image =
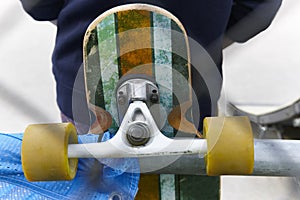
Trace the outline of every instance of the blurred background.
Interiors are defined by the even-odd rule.
[[[0,5],[0,24],[1,28],[0,39],[0,133],[22,133],[28,124],[35,123],[60,122],[60,114],[56,105],[55,84],[51,66],[51,54],[54,46],[56,27],[49,22],[38,22],[33,20],[22,10],[21,3],[17,0],[1,0]],[[300,1],[285,0],[272,25],[264,32],[244,44],[235,44],[224,50],[224,80],[223,99],[231,102],[239,108],[251,113],[260,114],[276,110],[295,101],[300,98],[300,83],[299,79],[300,69]],[[297,178],[274,177],[270,178],[260,177],[242,177],[226,176],[222,178],[221,191],[221,199],[225,200],[256,199],[270,200],[295,199],[300,199],[300,186]]]
[[[18,0],[0,1],[0,24],[1,28],[0,37],[0,126],[0,132],[12,133],[19,132],[23,132],[28,124],[32,123],[59,122],[59,112],[56,106],[55,85],[51,67],[51,54],[54,46],[56,27],[49,22],[36,22],[23,11],[21,4]]]
[[[248,111],[258,114],[275,110],[281,107],[289,104],[300,98],[300,83],[299,79],[300,65],[300,12],[300,1],[285,0],[282,5],[272,24],[268,29],[247,42],[243,44],[235,44],[228,47],[224,52],[224,84],[227,100]]]

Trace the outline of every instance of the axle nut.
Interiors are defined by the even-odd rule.
[[[129,143],[134,146],[139,146],[144,145],[149,141],[150,137],[150,132],[147,126],[143,123],[134,123],[136,124],[132,124],[128,129],[126,136]]]

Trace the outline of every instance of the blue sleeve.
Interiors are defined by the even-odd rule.
[[[64,0],[21,0],[21,2],[25,11],[32,17],[36,20],[42,21],[55,20],[60,12],[64,4]]]
[[[233,3],[230,19],[228,23],[227,30],[227,34],[226,32],[227,37],[236,42],[244,42],[246,41],[267,28],[268,28],[276,14],[281,5],[282,0],[234,0]]]

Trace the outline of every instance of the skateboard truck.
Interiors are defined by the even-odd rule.
[[[158,89],[156,85],[148,79],[138,78],[128,79],[119,84],[116,94],[119,109],[127,109],[121,117],[121,124],[115,136],[107,141],[99,143],[76,144],[76,130],[72,124],[60,124],[32,125],[27,128],[24,134],[22,148],[22,163],[24,172],[27,179],[32,181],[51,180],[71,180],[75,175],[77,163],[77,158],[138,158],[141,173],[197,174],[201,175],[242,174],[271,175],[292,175],[299,174],[299,155],[300,147],[297,141],[281,140],[253,140],[250,123],[248,117],[211,117],[204,120],[204,130],[205,139],[187,138],[171,139],[163,135],[156,123],[148,107],[156,103],[151,100],[151,96],[158,93],[153,91]],[[60,155],[53,157],[53,152]],[[43,163],[43,169],[38,163]]]
[[[41,125],[34,125],[27,128],[24,134],[22,150],[22,160],[24,172],[28,180],[58,180],[71,179],[74,175],[76,158],[139,158],[140,173],[167,173],[196,174],[201,173],[205,174],[205,167],[208,175],[227,174],[248,174],[252,172],[253,166],[253,140],[250,125],[246,118],[210,118],[205,121],[204,132],[211,132],[206,139],[197,139],[193,137],[185,138],[181,137],[172,139],[163,135],[158,126],[149,108],[155,104],[159,103],[159,98],[158,89],[155,83],[148,78],[140,77],[127,78],[118,85],[116,95],[121,124],[115,136],[108,141],[97,143],[77,144],[72,138],[77,136],[75,128],[70,124],[63,124],[59,125],[55,124],[45,126]],[[63,152],[61,160],[55,159],[55,169],[63,174],[67,170],[69,176],[53,176],[53,162],[49,161],[45,155],[51,154],[54,150],[58,152]],[[244,136],[236,138],[231,127],[233,126],[245,132]],[[48,163],[46,168],[40,169],[38,162],[44,163]],[[203,158],[206,157],[206,165]],[[54,141],[49,142],[50,138]],[[236,122],[239,126],[235,126]],[[35,141],[33,145],[31,141]]]
[[[141,101],[145,103],[148,107],[149,109],[152,105],[160,103],[159,102],[159,91],[157,86],[155,82],[151,77],[144,75],[135,75],[131,74],[126,76],[119,80],[116,92],[117,104],[120,125],[127,110],[128,110],[129,104],[135,101]]]
[[[76,131],[73,125],[69,123],[65,124],[31,125],[27,128],[24,134],[22,148],[22,163],[24,172],[27,179],[31,181],[52,180],[69,180],[75,177],[77,158],[135,158],[139,159],[140,173],[200,174],[198,175],[245,174],[268,175],[292,175],[299,174],[299,155],[300,147],[297,141],[267,140],[253,140],[250,123],[247,117],[217,117],[207,118],[204,122],[204,134],[207,139],[193,139],[189,138],[171,139],[162,134],[156,124],[145,102],[140,99],[132,101],[129,105],[119,129],[115,136],[107,141],[99,143],[76,144],[75,137],[77,137]],[[53,152],[61,155],[53,157]],[[39,163],[43,163],[43,168],[40,167]],[[290,157],[285,155],[292,155],[293,159]]]
[[[138,77],[130,75],[129,77],[127,76],[119,81],[116,93],[118,113],[119,113],[119,119],[120,125],[122,122],[126,113],[126,112],[131,113],[131,121],[128,125],[126,135],[127,140],[131,145],[136,146],[146,145],[146,143],[150,141],[151,133],[149,127],[154,125],[146,121],[146,117],[150,118],[144,114],[141,108],[129,108],[131,103],[134,103],[138,101],[145,103],[149,109],[153,105],[159,103],[159,97],[158,88],[154,82],[150,78],[143,75],[139,75]]]

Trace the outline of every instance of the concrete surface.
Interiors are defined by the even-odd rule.
[[[226,176],[221,177],[221,200],[300,200],[300,190],[299,179],[292,177],[267,177],[269,178],[263,177],[242,177]]]
[[[24,13],[18,0],[10,0],[8,1],[0,1],[0,24],[1,28],[0,39],[0,132],[12,133],[23,132],[26,126],[31,123],[42,123],[59,122],[59,111],[55,102],[55,85],[51,70],[51,55],[54,45],[56,27],[48,22],[36,22]],[[226,49],[224,53],[224,89],[225,93],[224,98],[249,111],[263,113],[289,103],[300,97],[300,84],[299,80],[300,68],[300,39],[299,35],[300,29],[300,15],[298,11],[300,7],[300,2],[289,0],[283,2],[283,5],[274,22],[269,29],[245,44],[241,45],[236,44]],[[295,178],[275,177],[268,178],[262,177],[246,177],[222,176],[221,195],[221,200],[281,200],[300,199],[299,181]]]

